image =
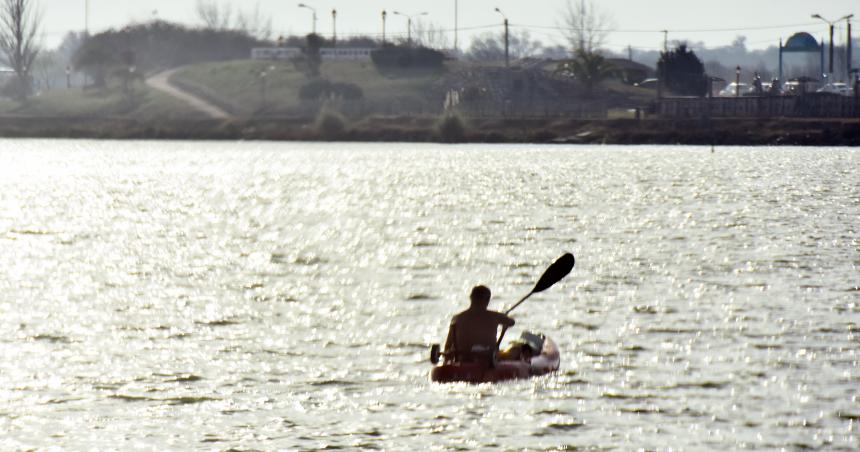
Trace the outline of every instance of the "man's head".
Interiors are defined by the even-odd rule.
[[[472,307],[476,307],[486,309],[490,301],[491,297],[491,293],[490,289],[482,285],[474,287],[471,292],[470,297]]]

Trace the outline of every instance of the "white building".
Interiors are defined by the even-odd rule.
[[[376,48],[364,48],[336,47],[334,48],[321,48],[320,53],[323,60],[371,60],[371,54]],[[302,55],[302,49],[295,47],[271,47],[267,48],[256,48],[252,49],[251,58],[257,60],[282,60],[291,59]]]

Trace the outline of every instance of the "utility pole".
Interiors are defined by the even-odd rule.
[[[851,76],[853,67],[852,68],[853,60],[852,62],[853,56],[852,27],[851,20],[852,14],[846,18],[847,28],[847,45],[846,49],[847,57],[847,66],[846,70],[847,76],[846,80],[850,83]]]
[[[506,17],[504,21],[505,33],[505,55],[506,67],[510,67],[509,46],[509,22],[507,18]]]
[[[833,75],[834,71],[834,25],[831,23],[829,26],[830,41],[829,50],[829,74]]]
[[[664,34],[664,52],[668,52],[668,30],[664,30],[662,33]]]
[[[504,23],[503,21],[505,32],[504,31],[505,40],[505,60],[506,68],[510,68],[509,45],[509,21],[505,14],[499,9],[501,8],[496,7],[495,10],[497,12],[504,18]]]
[[[459,43],[458,39],[459,31],[459,15],[458,0],[455,0],[454,5],[454,50],[457,51],[459,50]]]

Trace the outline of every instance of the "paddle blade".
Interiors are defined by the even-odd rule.
[[[541,292],[549,288],[561,280],[571,272],[575,264],[575,259],[574,255],[570,253],[566,253],[550,266],[540,278],[532,292],[535,293]]]

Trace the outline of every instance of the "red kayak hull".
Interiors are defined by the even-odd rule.
[[[546,338],[542,353],[528,361],[513,361],[503,360],[496,363],[495,368],[479,363],[452,363],[440,365],[433,368],[430,375],[431,381],[441,383],[465,382],[478,384],[483,383],[493,383],[528,378],[547,374],[558,370],[560,365],[560,354],[556,345],[551,339]]]

